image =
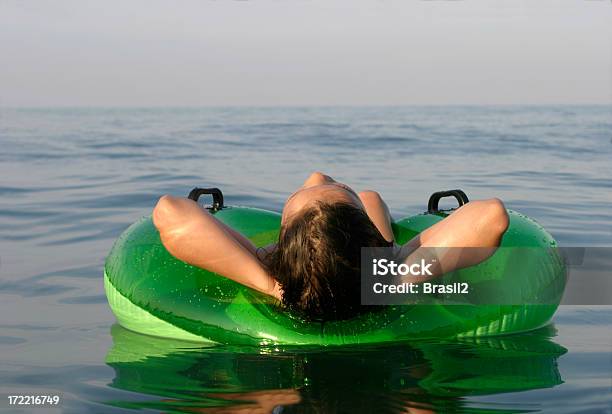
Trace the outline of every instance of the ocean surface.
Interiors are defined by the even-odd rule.
[[[292,108],[0,109],[0,399],[1,412],[160,412],[322,412],[425,413],[440,412],[507,413],[511,412],[612,413],[612,309],[593,306],[561,307],[550,326],[528,334],[458,342],[436,342],[326,349],[240,349],[224,346],[208,347],[142,336],[118,327],[107,305],[102,280],[104,259],[115,240],[127,226],[150,211],[161,194],[185,195],[195,186],[218,186],[224,191],[226,203],[280,209],[285,199],[312,171],[320,170],[358,189],[378,189],[396,218],[424,211],[431,192],[461,187],[472,199],[499,196],[509,207],[534,217],[565,246],[612,246],[612,106],[510,106],[452,107]],[[60,395],[60,405],[47,409],[9,406],[7,395]]]

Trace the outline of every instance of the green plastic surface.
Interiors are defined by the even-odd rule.
[[[110,305],[120,324],[131,330],[146,334],[195,341],[243,345],[335,345],[391,342],[415,339],[488,336],[527,331],[547,324],[561,299],[566,279],[566,268],[556,251],[554,239],[534,221],[516,212],[509,211],[510,225],[502,241],[502,247],[534,247],[539,253],[530,255],[529,272],[524,272],[525,264],[503,257],[509,249],[501,249],[486,261],[476,266],[447,275],[454,281],[465,281],[501,296],[508,305],[446,305],[438,304],[424,305],[412,304],[383,307],[378,311],[361,315],[350,320],[326,322],[307,322],[278,307],[272,299],[216,274],[191,266],[172,257],[163,246],[149,216],[129,227],[116,242],[107,259],[105,267],[105,286]],[[214,214],[217,218],[244,234],[259,247],[276,241],[280,224],[280,214],[274,212],[244,207],[228,207]],[[422,214],[397,221],[393,226],[397,242],[402,244],[443,218],[444,214]],[[500,266],[506,266],[518,265],[516,272],[500,271]],[[504,276],[512,273],[512,280]]]

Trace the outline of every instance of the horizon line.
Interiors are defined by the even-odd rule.
[[[19,110],[24,109],[203,109],[226,108],[262,109],[287,108],[377,108],[393,107],[395,108],[402,107],[542,107],[546,106],[550,107],[557,106],[612,106],[612,101],[605,103],[454,103],[436,104],[432,103],[416,104],[269,104],[264,104],[260,105],[254,104],[216,104],[194,105],[89,105],[0,105],[0,110],[7,109]]]

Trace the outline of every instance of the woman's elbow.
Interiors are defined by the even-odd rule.
[[[153,222],[159,233],[160,239],[162,243],[169,253],[178,258],[176,249],[177,241],[176,233],[178,213],[177,198],[169,195],[163,195],[158,201],[153,211],[152,218]]]
[[[167,195],[163,195],[158,201],[154,209],[152,215],[153,222],[157,229],[161,232],[167,228],[172,223],[175,211],[175,201],[173,196]]]
[[[509,225],[509,217],[505,206],[501,200],[497,198],[493,198],[486,201],[486,212],[484,216],[487,222],[487,228],[498,234],[499,236],[503,235],[506,231]]]

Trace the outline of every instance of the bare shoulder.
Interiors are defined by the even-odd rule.
[[[382,199],[381,195],[376,191],[372,190],[363,190],[365,191],[361,191],[357,194],[362,201],[366,200],[371,201],[381,201]]]

